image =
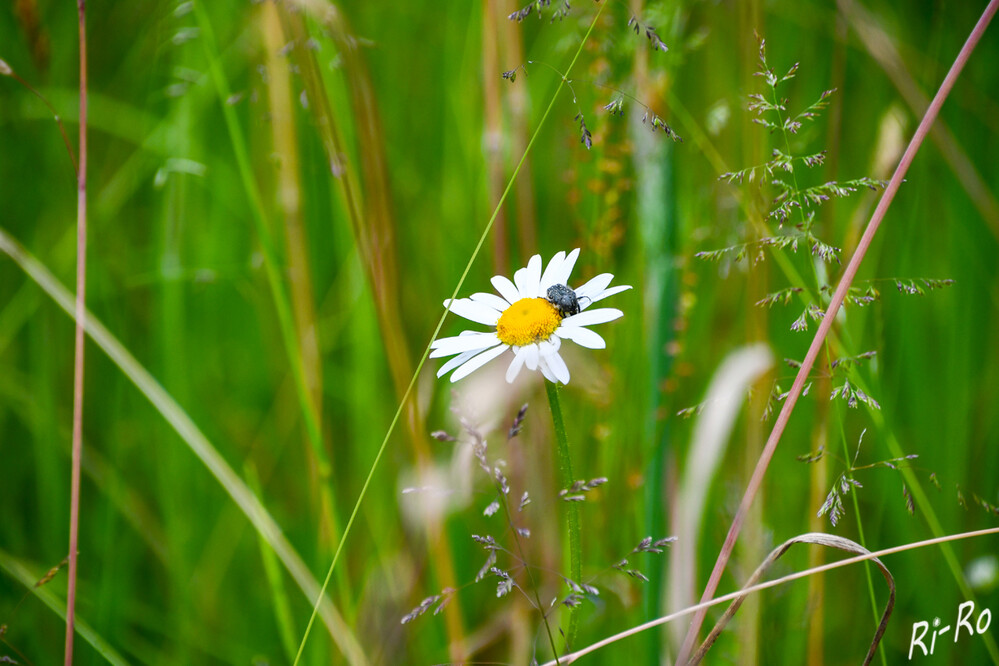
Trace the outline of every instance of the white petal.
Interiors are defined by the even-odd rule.
[[[514,276],[514,281],[519,291],[521,298],[535,298],[539,296],[539,284],[541,273],[541,267],[542,261],[540,255],[533,255],[529,261],[527,266],[517,271]]]
[[[474,302],[469,299],[457,299],[449,303],[448,299],[444,301],[444,305],[453,313],[472,321],[489,326],[495,326],[501,313],[495,309],[489,306]]]
[[[549,367],[544,358],[541,358],[539,364],[539,368],[545,378],[549,381],[553,383],[558,383],[557,379]]]
[[[583,347],[591,349],[602,349],[606,348],[606,342],[600,335],[586,328],[575,326],[571,326],[567,327],[563,326],[558,329],[555,334],[560,337],[570,340]]]
[[[539,353],[543,358],[558,351],[561,341],[557,336],[553,336],[548,340],[537,343]]]
[[[526,266],[515,271],[512,280],[518,293],[518,298],[525,298],[524,292],[522,290],[522,284],[524,283],[527,270]]]
[[[491,282],[499,294],[511,304],[515,303],[520,297],[517,287],[507,277],[498,275],[491,278]]]
[[[565,258],[565,251],[560,251],[553,256],[545,269],[540,281],[540,291],[546,292],[549,287],[556,283],[555,277],[560,270]]]
[[[591,303],[602,300],[608,297],[633,288],[629,285],[620,285],[618,286],[612,287],[596,294],[591,297]]]
[[[504,344],[485,351],[479,354],[458,368],[451,376],[451,382],[455,382],[465,377],[489,361],[498,356],[507,350],[509,346]]]
[[[538,366],[539,352],[537,344],[530,344],[521,348],[521,353],[524,354],[526,367],[530,370],[537,370]]]
[[[475,350],[483,350],[502,343],[495,333],[476,333],[435,340],[431,346],[433,350],[429,356],[431,358],[436,358],[444,356],[449,356],[463,352]]]
[[[570,377],[569,371],[564,361],[556,350],[542,357],[545,363],[559,382],[563,384],[568,384]]]
[[[507,309],[511,304],[504,299],[491,293],[480,292],[471,295],[470,300],[477,302],[495,309],[501,313]]]
[[[614,308],[598,308],[600,309],[589,310],[563,319],[561,323],[561,327],[577,327],[609,322],[619,318],[624,315],[622,311]]]
[[[450,359],[441,366],[436,375],[439,378],[453,369],[463,364],[481,351],[479,350],[474,350],[470,351],[464,352]]]
[[[613,274],[608,273],[604,273],[594,277],[584,284],[574,290],[578,298],[586,297],[592,301],[596,295],[603,291],[610,283],[613,278]]]
[[[506,373],[506,379],[508,383],[512,383],[515,380],[523,366],[526,359],[526,354],[519,350],[515,349],[514,353],[514,357],[509,366]]]
[[[569,253],[560,267],[558,272],[552,275],[553,280],[553,284],[568,284],[568,279],[573,269],[580,251],[577,247]]]

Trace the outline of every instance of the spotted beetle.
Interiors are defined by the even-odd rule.
[[[563,318],[580,313],[580,304],[575,292],[565,284],[554,284],[547,289],[547,299],[559,312],[560,316]]]

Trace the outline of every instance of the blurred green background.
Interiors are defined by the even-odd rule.
[[[513,2],[95,2],[88,4],[90,130],[88,306],[106,330],[87,349],[78,613],[90,638],[77,640],[76,663],[291,664],[346,521],[438,319],[560,80],[599,6],[578,0],[564,19],[506,20]],[[746,95],[767,92],[757,71],[758,32],[778,73],[800,61],[798,75],[778,89],[793,113],[834,87],[829,107],[789,140],[794,155],[827,151],[825,165],[798,171],[801,186],[868,176],[886,179],[983,7],[982,2],[613,2],[604,8],[460,292],[489,291],[490,275],[510,275],[532,255],[582,248],[571,285],[605,271],[636,287],[608,302],[626,317],[602,328],[606,351],[566,350],[573,379],[562,394],[577,477],[609,479],[582,504],[583,574],[602,594],[581,604],[576,648],[668,612],[684,588],[699,596],[773,419],[760,420],[775,382],[786,392],[812,335],[789,330],[803,303],[764,309],[753,304],[778,289],[836,284],[841,266],[814,264],[806,249],[770,252],[762,263],[701,261],[694,253],[745,243],[778,230],[766,216],[774,189],[721,183],[718,175],[765,162],[785,138],[753,123]],[[772,547],[804,531],[829,531],[877,549],[997,524],[999,493],[999,38],[993,25],[974,54],[907,177],[860,272],[882,297],[867,308],[848,307],[789,425],[719,591],[736,590]],[[455,411],[489,440],[489,457],[505,459],[515,500],[526,489],[534,501],[517,517],[532,531],[524,546],[545,603],[569,591],[556,572],[568,572],[548,407],[538,376],[507,386],[498,360],[457,385],[433,378],[440,361],[425,364],[369,487],[330,584],[331,611],[314,626],[302,663],[523,663],[552,656],[537,613],[519,592],[497,600],[494,576],[472,583],[487,554],[470,536],[488,533],[516,552],[502,515],[482,516],[495,491],[472,457]],[[32,585],[67,556],[74,326],[52,295],[74,285],[76,200],[73,167],[50,110],[13,76],[0,77],[0,626],[0,656],[30,664],[55,664],[62,658],[65,568],[38,589]],[[767,591],[746,604],[709,655],[709,663],[860,663],[888,595],[881,576],[854,566]],[[952,620],[965,599],[999,616],[999,538],[992,536],[887,556],[899,596],[876,664],[906,660],[914,621]],[[76,145],[78,60],[75,3],[20,0],[0,7],[0,59],[53,104]],[[677,508],[689,505],[682,480],[701,450],[692,445],[698,417],[676,414],[701,403],[713,375],[730,353],[757,341],[769,345],[777,362],[747,393],[722,458],[711,468],[699,531],[677,531]],[[849,257],[879,195],[865,190],[817,208],[814,233]],[[685,619],[599,650],[585,663],[668,662],[687,623]],[[925,663],[993,663],[998,619],[985,635],[940,638]],[[845,515],[835,527],[815,514],[843,472],[863,485],[844,497]],[[685,541],[695,559],[679,563],[676,553],[628,555],[644,536]],[[778,564],[778,575],[841,556],[800,545]],[[919,296],[899,293],[892,278],[954,279],[954,285]],[[445,612],[399,623],[422,599],[456,587]],[[827,398],[846,378],[877,400],[881,410]],[[640,121],[649,108],[685,139],[676,144]],[[848,470],[863,430],[856,467],[915,453],[903,467]],[[875,358],[829,375],[830,360],[869,351]],[[530,404],[522,435],[507,443],[506,430],[521,404]],[[644,583],[608,569],[625,556],[651,580]],[[643,31],[650,24],[671,50],[657,53]],[[468,323],[449,316],[441,335],[457,335]],[[594,137],[591,151],[580,143],[579,113]],[[828,455],[810,465],[795,459],[823,446]],[[462,437],[457,444],[429,438],[439,428]],[[602,107],[626,92],[621,117]],[[500,75],[532,60],[511,84]]]

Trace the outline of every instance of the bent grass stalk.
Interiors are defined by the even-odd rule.
[[[746,588],[756,584],[777,561],[794,546],[798,544],[819,545],[828,548],[833,548],[860,555],[870,554],[869,550],[853,541],[845,538],[820,532],[812,532],[791,538],[773,550],[757,568],[743,587]],[[868,666],[873,659],[876,649],[880,646],[895,604],[896,594],[896,586],[894,578],[890,571],[880,559],[875,558],[870,561],[880,569],[889,589],[889,598],[878,624],[878,628],[863,661],[863,666]],[[742,595],[728,607],[690,661],[695,666],[700,663],[747,597]]]
[[[704,614],[711,607],[742,598],[749,594],[772,588],[792,581],[877,558],[930,546],[947,544],[951,542],[991,535],[999,534],[999,527],[942,536],[875,551],[800,571],[786,576],[749,587],[715,598],[709,599],[689,607],[631,628],[603,639],[575,652],[563,656],[560,664],[570,664],[584,656],[623,639],[653,628],[661,626],[692,613]],[[547,662],[544,666],[555,666],[555,662]]]
[[[667,97],[671,111],[677,116],[699,151],[705,155],[716,172],[723,173],[731,170],[709,139],[705,132],[676,95],[670,92]],[[944,536],[945,532],[927,495],[920,480],[910,468],[902,467],[900,471],[913,496],[916,505],[934,535],[938,537]],[[788,257],[783,252],[776,252],[770,256],[790,284],[803,290],[796,295],[803,306],[807,307],[811,301],[810,287]],[[964,577],[961,565],[949,544],[945,542],[941,547],[948,568],[964,597],[971,599],[973,594]],[[901,457],[905,455],[895,435],[888,427],[881,412],[877,410],[868,410],[880,436],[886,441],[891,457]],[[847,357],[855,355],[847,338],[840,337],[836,330],[830,330],[829,337],[838,348],[845,349]],[[984,634],[985,644],[994,662],[999,663],[999,646],[991,634]],[[868,387],[861,376],[854,378],[860,388],[870,395],[883,394],[876,386]],[[748,213],[747,201],[736,191],[736,196],[743,211]]]
[[[448,312],[445,308],[423,352],[406,389],[398,405],[359,494],[344,530],[302,638],[293,666],[297,666],[300,661],[318,610],[338,561],[379,463],[387,447],[388,442],[398,422],[430,351],[430,346],[440,333]],[[561,92],[568,82],[568,77],[582,52],[606,4],[602,3],[598,8],[571,61],[555,91],[493,211],[451,295],[451,300],[456,300],[470,270],[493,226],[504,203],[510,192]]]
[[[763,478],[809,374],[847,292],[855,277],[870,245],[911,164],[956,80],[999,6],[999,0],[991,0],[960,51],[919,125],[889,183],[840,281],[804,359],[739,506],[702,596],[702,602],[711,598],[717,588],[749,509],[762,483]],[[700,630],[706,611],[705,607],[698,610],[689,628],[676,663],[685,663]]]

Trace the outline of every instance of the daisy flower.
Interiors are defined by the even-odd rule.
[[[464,331],[459,336],[436,339],[432,344],[430,358],[453,356],[437,372],[438,378],[453,370],[450,380],[455,383],[510,349],[514,355],[505,374],[508,382],[513,382],[523,368],[540,371],[550,382],[567,384],[570,378],[569,370],[559,353],[562,340],[570,340],[583,347],[597,350],[607,347],[604,338],[586,327],[619,319],[624,313],[614,308],[587,309],[597,301],[631,288],[627,285],[608,287],[614,275],[608,273],[600,274],[574,290],[568,286],[568,280],[579,253],[579,248],[567,254],[563,251],[556,253],[542,273],[541,255],[534,255],[525,267],[515,271],[513,281],[503,276],[494,276],[490,281],[498,293],[476,293],[467,298],[444,301],[444,306],[452,312],[469,320],[493,328],[489,331]]]

